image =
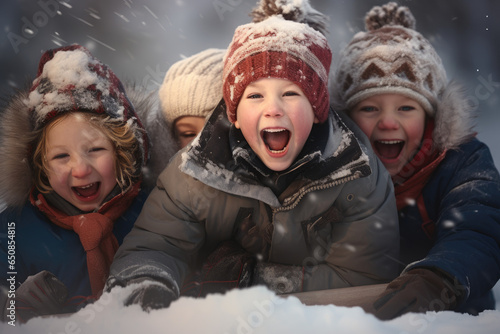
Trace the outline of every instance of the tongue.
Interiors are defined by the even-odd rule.
[[[378,142],[375,143],[377,150],[380,155],[381,156],[388,159],[394,159],[398,157],[401,151],[403,144],[404,143],[390,144],[385,144]]]
[[[80,195],[84,197],[88,197],[94,195],[97,191],[99,187],[99,183],[98,182],[94,182],[90,187],[81,188],[79,187],[75,187],[75,189]]]
[[[286,131],[272,132],[264,131],[264,140],[270,149],[274,151],[278,151],[283,150],[288,143],[289,137],[289,131],[285,130]]]

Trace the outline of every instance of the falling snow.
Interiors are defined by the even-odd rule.
[[[4,92],[8,88],[24,86],[26,77],[35,76],[41,50],[77,42],[88,47],[96,57],[110,65],[120,78],[134,80],[156,89],[170,65],[180,59],[180,55],[190,55],[210,47],[226,48],[237,25],[249,23],[248,14],[256,0],[173,1],[155,0],[92,0],[88,1],[57,1],[57,9],[47,12],[35,1],[28,3],[17,1],[2,2],[2,14],[4,31],[0,56],[0,81]],[[15,328],[6,324],[0,324],[0,333],[121,333],[302,333],[496,333],[500,327],[500,311],[486,311],[475,317],[449,312],[418,314],[408,314],[392,321],[382,322],[356,308],[330,306],[304,306],[295,298],[280,298],[264,288],[255,288],[199,299],[181,298],[167,309],[143,313],[138,306],[124,307],[123,300],[129,288],[117,288],[97,301],[71,316],[33,319],[26,324]],[[453,78],[464,78],[473,98],[474,92],[481,88],[480,76],[492,75],[493,82],[500,82],[496,39],[499,35],[499,24],[483,11],[499,13],[499,4],[484,0],[453,2],[453,8],[435,6],[435,1],[407,2],[419,21],[419,26],[437,36],[436,46]],[[334,63],[339,50],[354,34],[362,29],[361,18],[374,2],[366,1],[311,1],[314,8],[323,10],[331,16],[329,40],[334,52]],[[500,166],[500,146],[498,146],[499,97],[497,86],[492,85],[492,95],[480,101],[479,138],[489,144],[497,165]],[[43,13],[48,20],[35,22],[33,18],[36,13]],[[500,308],[500,285],[496,285],[497,310]],[[152,78],[147,69],[163,69]],[[8,32],[20,37],[16,40],[7,40]],[[454,222],[447,221],[447,227],[454,228]]]

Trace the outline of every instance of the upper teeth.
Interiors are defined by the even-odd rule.
[[[274,132],[272,133],[286,131],[286,129],[266,129],[263,131],[270,132]]]
[[[378,141],[383,144],[396,144],[404,142],[401,140],[391,140],[387,141],[383,140]]]
[[[92,187],[94,183],[84,186],[79,187],[79,188],[84,189],[86,189]]]

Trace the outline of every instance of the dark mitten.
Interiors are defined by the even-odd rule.
[[[128,282],[129,285],[135,283],[147,282],[134,290],[131,294],[125,301],[125,305],[128,306],[134,304],[139,304],[144,311],[148,312],[153,309],[167,308],[172,302],[178,298],[178,293],[175,292],[174,289],[160,282],[149,280],[144,278],[140,278]]]
[[[256,261],[255,255],[245,250],[236,241],[227,241],[220,244],[216,250],[208,257],[199,271],[185,282],[181,294],[184,296],[203,297],[210,293],[223,293],[234,288],[240,287],[247,287],[251,285],[252,274]]]
[[[68,294],[66,286],[56,277],[51,273],[47,271],[42,271],[34,275],[29,277],[16,289],[15,296],[16,314],[17,318],[21,323],[38,316],[66,313],[64,305],[67,300]]]
[[[300,266],[261,262],[256,265],[253,276],[253,281],[252,285],[265,285],[271,290],[278,294],[283,294],[301,292],[303,288],[304,272],[304,267]]]
[[[384,292],[376,298],[375,302],[370,302],[362,306],[366,312],[374,314],[378,318],[382,320],[390,320],[409,312],[418,313],[424,313],[428,311],[432,311],[453,310],[457,305],[464,294],[464,288],[453,280],[448,274],[440,270],[423,268],[415,268],[403,274],[388,284]]]

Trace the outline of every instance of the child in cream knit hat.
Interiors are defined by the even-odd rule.
[[[380,297],[366,304],[364,308],[382,319],[391,319],[407,312],[453,310],[475,314],[496,307],[491,290],[500,277],[500,210],[500,177],[487,146],[475,138],[471,122],[473,115],[462,90],[456,83],[448,82],[445,70],[440,58],[428,40],[415,30],[415,19],[408,8],[391,2],[383,6],[375,6],[365,17],[366,32],[357,33],[341,54],[333,89],[334,103],[339,110],[345,110],[369,138],[376,154],[388,169],[393,179],[400,220],[402,274],[392,282]]]
[[[222,75],[224,50],[211,48],[174,63],[167,72],[159,91],[162,112],[180,148],[186,146],[203,128],[206,118],[222,99]]]

